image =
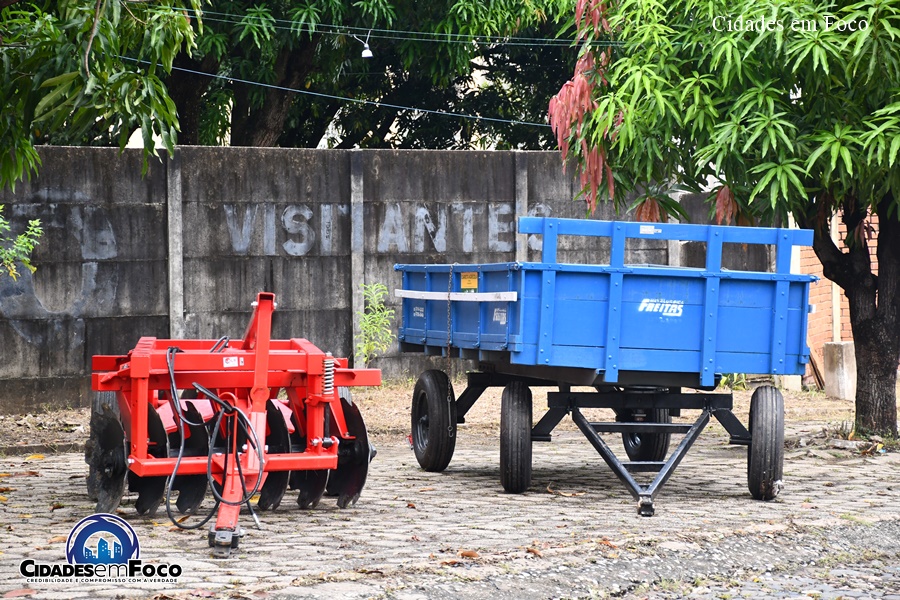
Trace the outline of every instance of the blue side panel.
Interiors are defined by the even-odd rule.
[[[554,346],[604,346],[607,332],[609,293],[609,278],[608,274],[594,273],[558,272],[556,279],[555,317],[552,342]]]
[[[702,385],[711,385],[715,373],[737,373],[801,374],[810,358],[806,338],[809,284],[814,277],[789,273],[791,246],[811,244],[812,232],[798,230],[607,222],[520,218],[520,231],[544,235],[544,262],[461,265],[398,265],[394,268],[402,274],[402,290],[425,292],[426,298],[403,298],[398,336],[402,342],[424,346],[427,353],[438,354],[450,348],[508,351],[512,364],[588,368],[602,374],[606,382],[617,383],[620,372],[696,373]],[[704,269],[624,264],[625,243],[627,238],[706,241],[707,259]],[[586,235],[610,237],[611,256],[609,265],[572,265],[555,262],[558,235]],[[776,273],[721,270],[721,249],[724,242],[768,244],[776,246]],[[486,296],[468,296],[464,293],[516,292],[516,299],[499,301]]]

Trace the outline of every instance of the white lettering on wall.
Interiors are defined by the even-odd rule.
[[[467,201],[425,203],[397,202],[385,204],[381,222],[366,223],[366,233],[370,238],[375,236],[376,253],[393,254],[455,251],[470,254],[476,252],[510,252],[515,249],[516,215],[510,203],[483,203]],[[225,219],[231,246],[235,254],[245,256],[249,254],[303,256],[311,254],[330,255],[341,251],[341,218],[346,227],[350,209],[349,205],[331,204],[294,204],[284,205],[269,202],[256,204],[224,204]],[[530,215],[549,216],[551,209],[543,204],[536,204],[529,211]],[[540,237],[532,235],[528,239],[529,249],[540,250]]]
[[[499,252],[508,252],[513,250],[514,246],[514,235],[515,231],[514,218],[509,216],[513,214],[513,208],[508,204],[501,204],[493,203],[489,205],[488,226],[488,246],[489,250]],[[505,239],[500,239],[502,234]]]
[[[316,235],[309,223],[313,216],[312,210],[307,205],[291,205],[286,207],[282,215],[282,224],[288,235],[299,236],[299,239],[288,239],[281,245],[289,256],[303,256],[309,253],[315,243]]]
[[[401,208],[399,204],[390,204],[385,207],[385,213],[384,220],[379,232],[377,246],[377,252],[384,253],[391,251],[402,252],[409,252],[409,247],[403,221],[403,216]]]
[[[446,204],[438,208],[438,225],[436,226],[432,218],[431,214],[425,206],[421,206],[416,207],[414,241],[414,252],[425,252],[425,235],[427,231],[436,252],[446,252],[446,239],[447,213]]]
[[[319,254],[330,255],[334,252],[336,229],[335,219],[349,214],[349,206],[329,204],[311,205],[302,204],[285,206],[278,218],[278,207],[274,202],[261,204],[223,204],[227,227],[232,249],[239,255],[246,255],[250,253],[258,221],[258,215],[262,213],[261,235],[262,245],[262,253],[267,256],[276,256],[279,252],[279,240],[281,250],[289,256],[304,256],[315,250],[318,242]]]
[[[462,251],[466,253],[470,253],[474,251],[474,216],[483,214],[484,209],[483,205],[479,205],[454,203],[451,210],[455,213],[462,213],[463,217],[463,230]]]
[[[230,237],[233,250],[240,255],[245,255],[248,253],[253,229],[255,224],[257,210],[258,206],[249,204],[244,205],[244,214],[240,224],[236,205],[224,205],[226,217],[226,222]]]

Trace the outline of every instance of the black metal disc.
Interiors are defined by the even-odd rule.
[[[135,505],[137,512],[141,515],[147,514],[154,515],[159,506],[164,495],[167,476],[138,477],[133,471],[129,471],[128,478],[130,491],[139,495]],[[152,405],[147,405],[147,434],[149,442],[148,449],[148,454],[156,458],[168,458],[168,438],[160,416]]]
[[[307,470],[305,471],[292,471],[290,478],[290,486],[292,490],[300,490],[297,500],[298,506],[302,509],[313,509],[318,505],[325,491],[329,473],[329,470]]]
[[[117,398],[114,392],[100,392],[92,408],[89,438],[85,446],[85,460],[89,466],[87,485],[89,497],[97,502],[96,513],[113,513],[119,505],[124,494],[125,478],[127,471],[126,458],[127,454],[124,430],[120,421]]]
[[[280,410],[274,405],[274,401],[270,399],[267,403],[267,419],[268,431],[264,442],[268,449],[266,454],[282,454],[291,452],[291,443],[287,426]],[[275,509],[279,506],[286,491],[290,474],[290,471],[272,471],[267,474],[266,479],[261,489],[257,505],[260,510],[266,510]]]
[[[351,400],[348,393],[342,393],[340,400],[349,434],[355,439],[341,439],[340,443],[337,469],[331,471],[329,475],[329,486],[338,496],[337,504],[341,508],[345,508],[356,503],[366,482],[369,464],[375,453],[374,447],[370,445],[364,421],[358,408]],[[337,428],[333,421],[331,429],[335,432]],[[337,432],[343,437],[343,432]]]

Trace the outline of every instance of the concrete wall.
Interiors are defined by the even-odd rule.
[[[355,312],[363,308],[358,284],[382,282],[392,290],[399,285],[394,263],[450,262],[469,263],[540,260],[540,238],[515,234],[515,215],[585,217],[584,203],[573,200],[580,188],[571,173],[563,173],[557,152],[350,151],[185,147],[161,162],[151,161],[149,173],[142,178],[139,150],[42,147],[40,176],[0,195],[15,232],[23,230],[27,218],[40,218],[46,231],[33,257],[38,270],[15,281],[0,277],[0,342],[5,360],[0,363],[0,412],[34,411],[46,406],[86,406],[90,401],[89,371],[92,354],[126,354],[142,336],[189,338],[241,337],[257,291],[273,291],[278,303],[273,325],[275,338],[304,337],[339,356],[351,356]],[[388,378],[416,376],[433,359],[392,351],[372,363]],[[560,240],[560,260],[572,262],[604,262],[605,241]],[[658,242],[632,245],[630,262],[667,264],[672,247]],[[603,206],[593,218],[617,218],[610,206]],[[705,221],[705,208],[699,211],[697,222]]]

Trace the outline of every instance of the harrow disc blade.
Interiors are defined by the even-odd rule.
[[[92,411],[90,422],[90,435],[85,447],[85,460],[89,467],[87,485],[89,497],[97,502],[96,513],[113,513],[119,505],[123,496],[127,470],[125,433],[119,419],[118,406],[114,392],[102,392],[98,396]]]
[[[274,401],[270,399],[267,403],[267,422],[268,432],[265,438],[265,445],[268,449],[266,454],[282,454],[291,452],[291,443],[288,429],[284,417],[279,409],[274,405]],[[267,473],[266,480],[261,489],[257,505],[260,510],[269,510],[278,508],[288,487],[290,471],[272,471]]]
[[[194,514],[197,510],[205,497],[208,485],[207,475],[202,474],[197,475],[175,475],[171,484],[172,489],[178,491],[177,508],[183,514]],[[209,435],[201,414],[191,402],[186,402],[187,407],[184,411],[184,417],[192,424],[185,424],[185,429],[189,434],[184,441],[184,457],[207,456],[209,448]],[[177,432],[170,435],[170,447],[180,446],[180,437]]]
[[[328,470],[308,470],[306,471],[293,471],[290,475],[290,486],[292,490],[299,489],[300,491],[297,500],[298,506],[302,509],[313,509],[318,505],[325,491],[329,473]]]
[[[356,438],[352,440],[342,440],[339,452],[337,469],[330,472],[328,486],[330,490],[338,496],[337,505],[341,508],[345,508],[356,503],[366,482],[369,464],[375,453],[374,447],[370,445],[364,421],[358,408],[350,398],[349,392],[342,389],[340,400],[349,434]],[[336,424],[332,423],[332,428],[336,431]]]
[[[301,509],[313,509],[318,505],[324,493],[328,477],[328,470],[303,470],[289,472],[289,489],[300,491],[296,502]],[[292,446],[292,451],[302,452],[306,449],[307,439],[295,413],[290,417],[294,426],[294,431],[290,435],[290,442]]]
[[[167,476],[138,477],[133,471],[129,471],[129,490],[139,495],[135,505],[138,515],[155,514],[164,496]],[[168,438],[160,416],[152,405],[147,405],[147,416],[148,454],[156,458],[168,458]]]

